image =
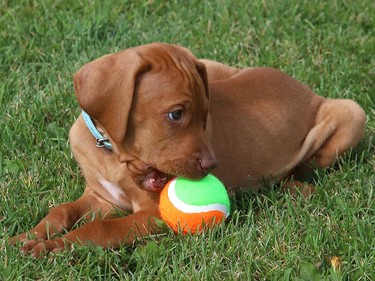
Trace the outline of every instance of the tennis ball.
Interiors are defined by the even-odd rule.
[[[159,209],[161,217],[167,224],[171,228],[177,233],[180,229],[183,234],[190,233],[195,233],[203,229],[203,227],[211,227],[222,223],[229,214],[230,208],[230,201],[226,190],[223,184],[214,176],[210,174],[200,180],[191,180],[179,177],[170,180],[163,189],[160,195]]]

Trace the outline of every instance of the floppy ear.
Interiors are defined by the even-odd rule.
[[[197,61],[196,63],[196,67],[199,74],[204,84],[205,89],[207,98],[209,98],[209,92],[208,81],[206,69],[205,65],[201,62]]]
[[[104,56],[84,65],[74,76],[74,84],[76,96],[81,108],[104,127],[111,140],[116,143],[120,143],[124,140],[127,126],[128,117],[131,106],[137,77],[147,69],[148,65],[146,61],[140,57],[138,53],[133,49],[129,49],[118,53]]]

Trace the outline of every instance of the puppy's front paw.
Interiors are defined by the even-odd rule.
[[[20,251],[26,254],[28,254],[36,258],[38,258],[50,252],[56,253],[65,249],[65,245],[63,240],[61,239],[57,239],[53,240],[31,240],[26,242],[24,246],[20,248]]]
[[[19,243],[22,243],[26,241],[27,239],[27,233],[22,233],[22,234],[15,236],[11,237],[7,240],[8,244],[13,246]]]

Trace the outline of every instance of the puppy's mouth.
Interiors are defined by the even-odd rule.
[[[163,172],[144,162],[138,159],[127,163],[128,170],[129,170],[134,181],[139,187],[147,191],[157,192],[161,191],[168,181],[174,177],[173,175]]]
[[[141,160],[137,159],[138,160],[131,161],[127,163],[128,170],[129,170],[134,181],[139,187],[147,191],[160,192],[168,182],[168,181],[177,176],[179,176],[197,180],[207,175],[210,171],[210,169],[204,168],[208,165],[205,166],[198,161],[193,159],[192,165],[180,165],[181,161],[175,162],[167,166],[173,166],[175,169],[163,169],[164,171],[159,170],[155,166],[147,164]],[[198,167],[194,170],[194,164]]]
[[[174,177],[174,176],[168,174],[160,171],[156,169],[152,169],[143,177],[145,178],[141,179],[140,185],[141,185],[143,189],[156,192],[157,191],[161,191],[162,189],[170,179]]]

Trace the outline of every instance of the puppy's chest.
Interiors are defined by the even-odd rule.
[[[119,185],[107,180],[103,178],[99,178],[98,180],[102,187],[104,192],[102,194],[103,198],[115,205],[124,210],[133,210],[131,202],[124,191]]]

